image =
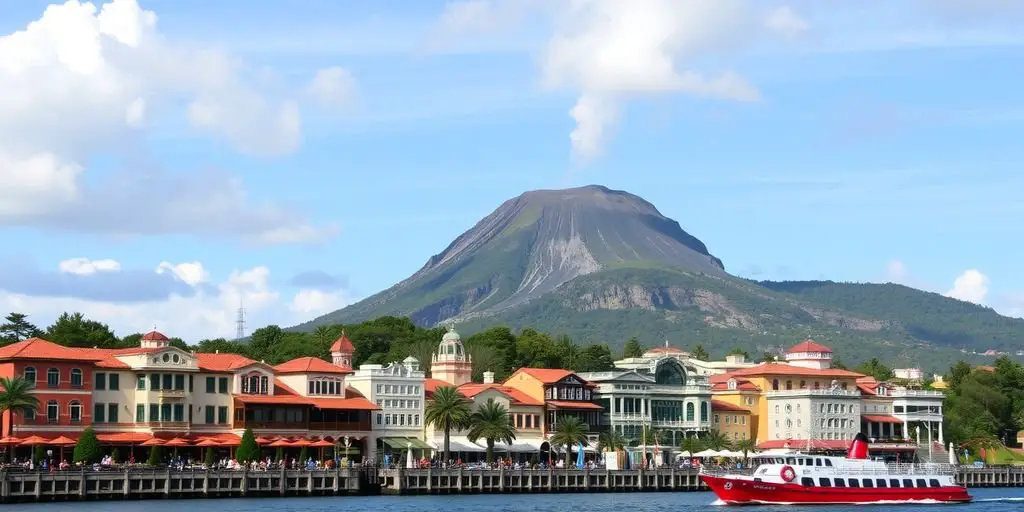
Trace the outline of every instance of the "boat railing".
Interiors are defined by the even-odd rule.
[[[866,467],[832,466],[806,466],[796,465],[792,466],[798,475],[850,475],[854,476],[869,475],[874,476],[953,475],[957,474],[957,466],[949,464],[902,464],[871,465]],[[739,476],[758,476],[758,470],[763,466],[743,468],[733,468],[721,466],[702,466],[700,473],[712,476],[734,475]],[[778,471],[769,471],[763,475],[777,476]],[[772,465],[781,467],[781,465],[772,464]]]

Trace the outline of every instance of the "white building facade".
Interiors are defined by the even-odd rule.
[[[373,453],[367,454],[372,460],[379,451],[395,453],[402,452],[410,447],[418,451],[429,448],[421,439],[424,431],[425,392],[424,385],[425,376],[416,359],[410,356],[401,362],[395,362],[388,365],[372,364],[363,364],[351,375],[347,376],[347,383],[381,408],[372,415],[372,433],[369,445]]]

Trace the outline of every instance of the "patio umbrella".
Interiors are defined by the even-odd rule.
[[[163,446],[167,442],[159,438],[152,438],[141,443],[141,446],[151,447],[152,446]]]
[[[323,460],[324,458],[324,449],[328,447],[333,447],[334,445],[333,443],[324,439],[320,439],[320,440],[313,442],[308,446],[313,447],[320,448],[320,459]]]
[[[34,446],[36,445],[47,444],[48,440],[37,435],[33,435],[21,441],[20,445]]]
[[[211,439],[205,439],[195,444],[196,447],[206,447],[221,446],[221,443],[218,443],[218,442]]]
[[[274,441],[270,438],[262,437],[257,437],[255,440],[258,445],[262,446],[271,444]]]
[[[64,460],[63,453],[63,449],[69,446],[73,446],[78,442],[65,436],[62,435],[58,437],[49,441],[48,445],[56,446],[60,448],[60,460]]]
[[[13,455],[14,447],[22,443],[22,439],[14,436],[8,435],[0,439],[0,446],[5,446],[10,447],[9,460],[13,460]]]
[[[291,442],[290,442],[285,439],[279,439],[279,440],[272,442],[267,446],[272,447],[288,447],[293,446]]]
[[[182,438],[174,438],[164,444],[165,446],[174,447],[189,446],[189,441]]]
[[[312,446],[312,442],[304,438],[299,438],[292,443],[292,446],[301,447],[307,447]]]

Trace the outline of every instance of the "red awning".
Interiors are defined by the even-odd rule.
[[[861,417],[866,421],[874,423],[894,423],[899,424],[904,422],[897,418],[892,416],[880,415],[865,415]]]
[[[581,401],[562,401],[548,400],[546,404],[558,409],[578,409],[597,410],[601,410],[604,408],[596,403]]]

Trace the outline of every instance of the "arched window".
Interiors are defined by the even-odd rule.
[[[264,395],[268,394],[268,390],[269,382],[267,377],[257,372],[253,372],[242,377],[241,382],[242,394],[260,395],[260,394]]]
[[[656,383],[661,385],[682,386],[686,384],[686,375],[681,365],[676,361],[672,359],[666,359],[658,364],[655,374]]]
[[[60,371],[56,368],[49,368],[47,371],[47,386],[53,388],[58,387],[60,382]]]
[[[777,379],[773,379],[772,383],[772,387],[773,391],[778,391],[779,389],[779,380]]]
[[[791,380],[787,380],[785,384],[786,388],[786,390],[791,390],[793,389],[793,385]]]
[[[36,384],[36,380],[37,376],[35,367],[25,367],[23,375],[25,380],[32,384],[33,386]]]
[[[694,421],[695,410],[694,405],[693,403],[687,403],[686,406],[686,420],[689,421]]]
[[[700,422],[708,422],[708,402],[701,402],[700,411]]]
[[[70,418],[71,422],[80,422],[82,417],[82,406],[80,402],[76,401],[72,401],[69,405],[69,410]]]
[[[50,400],[47,404],[47,421],[50,423],[56,423],[59,418],[59,403],[55,400]]]
[[[83,381],[83,374],[81,369],[75,368],[70,371],[70,381],[72,387],[81,388]]]

